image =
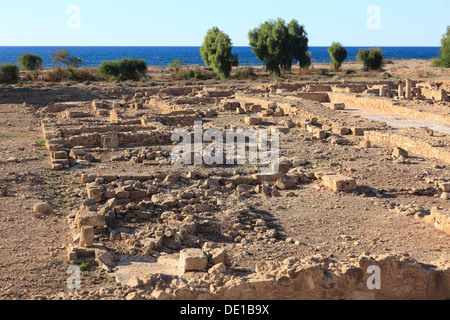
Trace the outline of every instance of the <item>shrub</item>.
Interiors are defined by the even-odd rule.
[[[176,59],[174,59],[172,63],[169,63],[169,68],[174,68],[176,72],[177,71],[183,66],[184,66],[184,61]]]
[[[372,48],[369,50],[365,50],[361,49],[358,54],[356,59],[364,64],[364,69],[367,70],[381,70],[384,64],[384,54],[382,50],[378,48]]]
[[[16,65],[12,64],[5,64],[0,67],[0,82],[4,82],[9,83],[15,82],[19,80],[19,69]]]
[[[221,79],[228,79],[233,66],[238,66],[238,56],[232,54],[232,43],[228,35],[225,34],[216,27],[214,27],[208,31],[200,50],[201,55],[205,64],[206,65],[212,67],[214,71]]]
[[[347,50],[339,43],[333,42],[331,46],[328,49],[329,54],[332,62],[332,65],[335,70],[339,69],[347,57]]]
[[[110,79],[123,81],[128,80],[138,80],[145,75],[147,70],[147,66],[145,60],[139,60],[126,58],[121,60],[113,61],[103,61],[98,70],[99,70],[100,75]]]
[[[248,35],[250,41],[250,45],[254,54],[262,63],[266,65],[266,70],[276,76],[281,76],[281,71],[290,71],[294,60],[298,61],[301,68],[306,70],[311,64],[311,55],[307,52],[308,46],[308,38],[303,26],[299,24],[296,20],[292,20],[287,26],[284,20],[279,18],[276,21],[270,20],[262,24],[257,28],[250,31]]]
[[[26,53],[20,56],[19,55],[18,61],[24,70],[31,71],[32,71],[33,74],[35,78],[37,78],[39,74],[39,70],[41,69],[43,65],[43,61],[42,57],[31,53]]]
[[[450,68],[450,26],[447,26],[447,30],[446,34],[442,36],[441,43],[441,47],[440,51],[441,53],[441,57],[433,61],[433,66],[446,68]]]
[[[56,67],[55,69],[47,73],[44,77],[45,81],[53,82],[74,81],[94,81],[98,79],[97,74],[95,70],[86,68],[84,69],[77,69]]]
[[[256,77],[256,75],[253,67],[248,67],[242,70],[238,70],[235,72],[234,77],[242,80],[249,79],[255,79]]]
[[[54,52],[51,54],[53,63],[60,63],[65,64],[67,68],[72,67],[77,68],[81,66],[83,61],[79,58],[72,55],[68,51],[64,49],[65,50],[58,50]]]

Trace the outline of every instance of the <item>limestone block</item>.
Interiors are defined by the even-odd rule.
[[[322,182],[324,186],[330,189],[335,192],[346,191],[355,191],[357,188],[356,180],[342,175],[326,175],[322,177]]]
[[[208,258],[201,249],[185,249],[180,252],[179,268],[182,272],[195,271],[202,271],[206,269],[208,264]]]

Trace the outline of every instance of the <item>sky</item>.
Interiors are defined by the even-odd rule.
[[[85,0],[0,0],[0,46],[200,46],[208,29],[216,26],[231,37],[234,46],[248,46],[248,32],[267,20],[281,18],[287,22],[294,19],[304,26],[308,35],[310,46],[328,46],[334,41],[340,42],[345,46],[440,46],[440,40],[450,22],[450,0],[369,0],[306,0],[224,0],[220,1],[194,0],[129,0],[125,1]]]

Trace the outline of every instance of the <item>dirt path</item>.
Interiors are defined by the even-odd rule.
[[[0,182],[3,187],[7,186],[7,197],[0,197],[0,236],[2,240],[0,246],[0,299],[29,299],[37,295],[41,296],[52,295],[65,286],[66,277],[65,272],[65,244],[68,238],[67,225],[63,214],[58,207],[64,197],[64,185],[68,183],[65,178],[48,171],[48,155],[41,142],[42,138],[38,125],[38,120],[32,115],[31,110],[20,105],[8,105],[2,104],[0,108],[0,176]],[[32,210],[34,204],[40,200],[51,201],[56,210],[56,215],[39,218],[34,217]]]

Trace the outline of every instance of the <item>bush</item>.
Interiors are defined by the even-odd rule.
[[[67,68],[67,69],[60,67],[56,67],[55,69],[49,72],[44,76],[44,80],[50,82],[76,81],[82,82],[85,81],[93,81],[97,80],[98,76],[96,70],[87,68],[83,69],[77,69]]]
[[[433,66],[446,68],[450,68],[450,26],[447,26],[447,30],[446,34],[442,37],[441,42],[441,46],[440,53],[441,51],[441,56],[440,58],[433,61]]]
[[[308,46],[308,38],[303,26],[299,24],[296,20],[292,20],[287,26],[284,20],[279,18],[277,21],[270,20],[249,32],[248,36],[250,41],[250,45],[255,55],[262,63],[266,65],[266,70],[276,76],[281,76],[281,71],[290,71],[294,60],[298,61],[302,70],[310,67],[312,59],[310,53],[307,52]]]
[[[72,55],[68,51],[64,49],[65,50],[58,50],[54,52],[51,54],[53,63],[60,63],[65,64],[67,68],[71,67],[78,68],[82,65],[82,60],[79,58]]]
[[[335,70],[339,69],[347,57],[347,50],[339,43],[333,42],[331,46],[328,49],[329,54],[332,62],[332,65]]]
[[[147,66],[145,60],[141,60],[131,59],[126,58],[121,60],[113,61],[103,61],[98,70],[99,70],[100,75],[113,80],[118,80],[122,81],[129,80],[138,80],[145,75],[147,70]]]
[[[16,65],[12,64],[5,64],[0,67],[0,82],[10,83],[19,81],[19,69]]]
[[[384,54],[382,50],[378,48],[372,48],[369,50],[365,50],[361,49],[358,54],[356,59],[364,64],[364,69],[368,71],[371,70],[381,70],[384,65]]]
[[[234,77],[239,79],[242,80],[251,79],[255,79],[256,77],[256,75],[254,71],[254,68],[250,67],[248,67],[242,70],[238,70],[235,72]]]
[[[20,56],[19,55],[18,61],[24,70],[31,71],[32,71],[33,74],[35,78],[37,78],[39,74],[39,70],[41,69],[43,65],[43,61],[42,57],[31,53],[26,53]]]
[[[238,56],[232,54],[232,43],[228,35],[225,34],[216,27],[214,27],[208,31],[200,50],[201,55],[205,64],[213,68],[214,72],[222,79],[228,79],[233,66],[238,66]]]

